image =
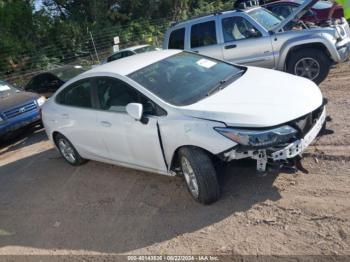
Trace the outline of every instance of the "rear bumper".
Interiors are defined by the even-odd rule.
[[[35,123],[39,123],[41,120],[39,110],[33,110],[33,111],[22,114],[14,118],[0,122],[0,136],[4,135],[17,130],[21,128]]]

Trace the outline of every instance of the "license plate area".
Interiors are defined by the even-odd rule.
[[[274,161],[286,159],[291,158],[293,158],[299,154],[301,154],[312,142],[316,137],[321,130],[324,123],[326,119],[326,109],[324,108],[323,112],[318,120],[309,132],[301,139],[294,142],[290,144],[286,147],[271,154],[271,156]]]

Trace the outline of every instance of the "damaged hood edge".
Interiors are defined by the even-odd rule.
[[[305,115],[313,111],[322,105],[323,101],[323,97],[319,88],[310,80],[285,73],[276,71],[253,67],[248,67],[247,72],[239,79],[235,81],[222,90],[194,104],[182,107],[181,108],[182,113],[187,116],[222,123],[228,126],[237,127],[266,128],[275,126],[289,122]],[[255,80],[259,78],[258,82]]]

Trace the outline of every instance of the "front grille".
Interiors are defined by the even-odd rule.
[[[320,117],[323,111],[324,107],[325,106],[321,106],[321,107],[306,115],[298,119],[291,122],[290,125],[297,129],[299,137],[300,138],[302,138],[309,132]]]
[[[38,108],[37,107],[36,102],[32,101],[29,103],[25,104],[21,106],[18,106],[9,110],[8,110],[3,113],[6,118],[6,119],[10,119],[20,115],[24,113],[32,111]]]

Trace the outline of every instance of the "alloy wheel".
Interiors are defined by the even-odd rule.
[[[308,57],[300,59],[295,65],[294,70],[295,75],[308,78],[308,79],[312,80],[316,79],[319,76],[320,72],[320,65],[318,61],[312,58]]]
[[[71,163],[75,163],[76,162],[76,158],[74,150],[70,144],[66,139],[60,139],[58,143],[58,146],[63,156],[67,161]]]
[[[181,163],[182,171],[189,189],[193,196],[197,198],[199,195],[199,190],[197,180],[193,169],[189,161],[186,157],[182,157],[181,159]]]

